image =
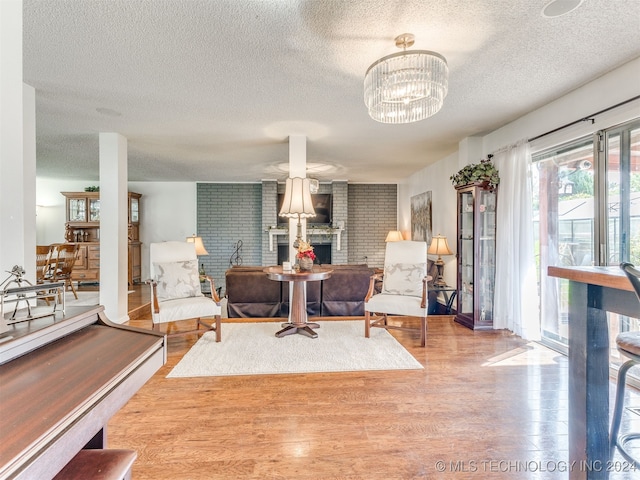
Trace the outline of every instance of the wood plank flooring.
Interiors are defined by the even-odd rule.
[[[425,370],[165,379],[171,369],[198,339],[194,336],[170,339],[168,363],[114,416],[108,427],[109,448],[134,448],[139,454],[133,468],[133,480],[152,479],[454,479],[567,479],[567,358],[503,331],[473,332],[453,322],[451,316],[430,317],[427,347],[420,349],[417,334],[395,331],[391,333],[423,364]],[[130,321],[132,325],[150,328],[149,317]],[[640,478],[638,473],[612,476],[616,479]]]

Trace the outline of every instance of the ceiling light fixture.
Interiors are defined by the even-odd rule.
[[[448,91],[448,67],[445,57],[435,52],[423,50],[405,51],[415,43],[414,34],[405,33],[395,38],[396,46],[404,51],[385,56],[373,63],[366,72],[364,83],[364,100],[370,116],[375,120],[382,123],[397,124],[411,123],[425,119],[437,113],[441,108]]]
[[[567,14],[581,6],[584,0],[553,0],[545,5],[541,13],[543,17],[552,18],[558,17]]]

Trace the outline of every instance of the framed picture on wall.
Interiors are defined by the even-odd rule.
[[[425,241],[429,246],[432,238],[432,203],[431,199],[432,195],[432,191],[428,191],[411,197],[411,228],[412,240],[417,241]]]

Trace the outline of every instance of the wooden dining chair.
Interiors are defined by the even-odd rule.
[[[49,245],[36,245],[36,283],[42,283],[45,279],[47,268],[52,251],[52,247]]]
[[[48,269],[48,279],[52,282],[57,282],[64,281],[65,285],[64,292],[70,287],[75,299],[79,299],[73,281],[73,269],[78,253],[78,244],[63,243],[65,244],[56,244],[54,253],[51,254]]]
[[[620,435],[619,433],[624,407],[624,395],[626,384],[626,376],[630,368],[636,365],[640,364],[640,331],[630,331],[620,333],[616,338],[616,344],[618,351],[629,360],[619,367],[614,411],[612,421],[610,439],[611,456],[617,448],[624,459],[633,464],[636,469],[640,467],[640,458],[632,456],[632,441],[640,440],[640,432],[630,432]],[[639,301],[640,302],[640,270],[630,263],[622,263],[620,266],[626,274],[634,288]],[[638,443],[635,443],[635,448],[637,453]],[[640,314],[640,303],[639,302],[638,310]]]

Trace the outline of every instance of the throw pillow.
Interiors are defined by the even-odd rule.
[[[157,289],[157,296],[159,301],[182,298],[202,296],[199,277],[197,260],[190,260],[168,263],[154,263],[154,268],[156,273]]]
[[[423,279],[426,275],[426,263],[410,264],[399,263],[393,264],[385,265],[383,281],[383,287],[382,292],[385,293],[399,295],[422,296],[423,288]]]

